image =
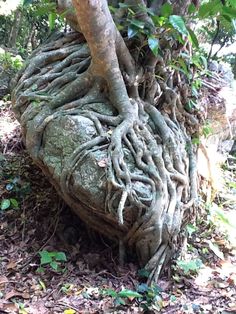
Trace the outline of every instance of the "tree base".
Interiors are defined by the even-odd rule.
[[[183,109],[177,92],[163,85],[162,90],[163,103],[157,107],[146,100],[131,97],[126,107],[119,99],[119,94],[112,94],[104,80],[91,71],[91,59],[88,47],[83,38],[77,32],[69,34],[60,34],[56,40],[38,48],[32,55],[13,83],[12,98],[16,115],[22,126],[27,149],[34,160],[40,167],[61,196],[68,204],[90,227],[119,242],[121,248],[135,249],[141,266],[145,266],[150,273],[150,281],[157,279],[163,267],[176,248],[178,235],[183,224],[191,214],[190,210],[196,199],[196,170],[195,155],[187,129],[189,125],[193,126],[193,120]]]

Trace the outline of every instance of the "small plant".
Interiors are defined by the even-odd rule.
[[[58,272],[61,272],[65,270],[65,269],[61,268],[62,263],[68,261],[64,252],[51,252],[44,250],[39,252],[40,258],[40,266],[37,270],[37,272],[42,272],[46,269],[43,268],[48,265],[54,270]]]
[[[115,299],[114,300],[114,304],[115,306],[126,305],[128,300],[129,301],[133,301],[135,299],[138,303],[145,311],[148,310],[158,310],[158,311],[163,307],[161,294],[160,293],[162,290],[159,286],[155,285],[149,286],[144,283],[140,283],[142,284],[138,285],[137,290],[135,291],[127,289],[122,289],[122,290],[118,292],[113,289],[106,289],[101,292],[103,293],[101,294],[110,296]]]
[[[18,201],[14,198],[9,198],[11,199],[5,199],[1,200],[0,210],[1,209],[3,211],[9,209],[18,209],[19,207]]]
[[[12,71],[16,72],[22,67],[23,63],[22,59],[20,55],[14,56],[13,56],[8,52],[2,52],[4,53],[0,53],[0,62],[2,66],[5,71]]]
[[[193,259],[191,260],[177,260],[177,266],[183,271],[185,275],[196,274],[197,274],[200,269],[203,265],[202,261],[199,259]]]
[[[163,302],[160,292],[161,294],[162,290],[158,285],[154,284],[150,286],[144,283],[141,283],[137,288],[137,293],[138,291],[141,295],[142,294],[141,306],[145,311],[150,310],[156,311],[160,311],[163,306]]]
[[[114,302],[115,306],[124,305],[126,304],[126,301],[127,299],[132,300],[136,298],[142,298],[142,295],[139,293],[135,291],[127,289],[124,289],[118,292],[117,292],[113,289],[106,289],[102,291],[103,295],[105,295],[110,296],[114,298]]]

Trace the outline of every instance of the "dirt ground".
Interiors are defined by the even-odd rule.
[[[147,287],[143,278],[144,272],[140,270],[133,257],[129,256],[124,266],[119,266],[117,249],[116,245],[88,228],[76,217],[58,196],[37,167],[33,163],[24,148],[19,125],[11,111],[11,102],[0,100],[0,272],[0,313],[40,314],[59,313],[69,314],[80,313],[168,313],[236,313],[236,259],[235,255],[236,241],[236,214],[236,167],[234,161],[225,166],[225,188],[217,197],[210,210],[203,201],[197,220],[197,225],[191,224],[186,227],[189,237],[181,253],[176,257],[170,270],[166,272],[156,285]]]

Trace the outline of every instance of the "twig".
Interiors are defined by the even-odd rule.
[[[78,311],[82,311],[80,309],[72,305],[65,302],[60,301],[60,302],[55,303],[58,305],[64,306],[68,308],[75,309],[73,310],[80,312]]]

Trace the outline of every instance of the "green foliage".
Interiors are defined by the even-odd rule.
[[[205,121],[207,122],[203,125],[202,130],[202,135],[207,138],[211,133],[212,135],[213,130],[209,122],[210,121]]]
[[[44,250],[39,252],[40,258],[40,266],[37,271],[39,272],[43,272],[44,271],[44,267],[48,265],[54,270],[58,272],[60,272],[64,270],[64,269],[61,268],[62,263],[68,261],[64,252],[51,252]]]
[[[162,291],[162,290],[158,285],[154,284],[150,286],[144,283],[142,283],[137,287],[137,291],[142,294],[141,307],[145,310],[155,310],[159,311],[162,307],[162,298],[160,294]]]
[[[153,36],[150,36],[148,39],[148,45],[151,50],[156,57],[158,53],[159,44],[159,40]]]
[[[181,260],[177,260],[177,266],[183,271],[185,275],[196,274],[200,269],[203,265],[202,261],[199,259],[193,259],[189,261]]]
[[[194,232],[195,233],[198,229],[197,227],[192,224],[187,224],[186,227],[187,232],[189,236],[190,238]]]
[[[126,300],[129,299],[142,298],[142,295],[139,293],[135,291],[127,289],[124,289],[118,292],[112,289],[106,289],[102,291],[103,295],[112,296],[110,297],[114,298],[114,304],[117,306],[121,305],[125,305],[126,304]]]
[[[13,56],[11,53],[3,51],[2,54],[0,50],[0,64],[4,71],[7,72],[16,72],[21,68],[23,64],[23,60],[22,60],[21,56],[17,55],[18,56]]]
[[[106,289],[102,291],[102,294],[114,298],[114,302],[115,306],[124,305],[129,301],[137,300],[137,301],[144,310],[152,309],[155,310],[159,310],[162,306],[162,299],[160,293],[163,290],[157,285],[153,285],[149,286],[145,283],[141,283],[137,288],[136,291],[135,291],[128,289],[123,289],[118,292],[117,292],[113,289]]]
[[[169,21],[173,28],[179,32],[181,34],[187,36],[189,35],[189,33],[186,26],[184,21],[182,17],[180,16],[175,15],[171,15],[169,18]]]
[[[1,200],[0,210],[1,209],[3,211],[9,209],[18,209],[19,207],[18,201],[14,198],[9,198],[11,199],[5,199]]]

